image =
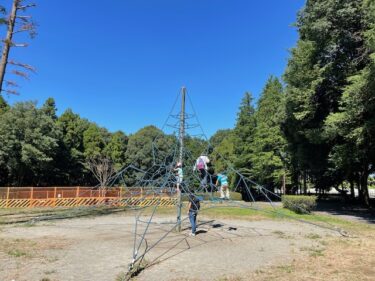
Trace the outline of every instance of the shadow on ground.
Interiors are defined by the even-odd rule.
[[[366,208],[362,205],[355,203],[335,201],[319,201],[317,206],[316,211],[332,215],[340,216],[346,219],[363,222],[375,224],[375,210]]]

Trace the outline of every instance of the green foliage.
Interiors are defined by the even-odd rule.
[[[253,140],[256,125],[255,110],[252,104],[253,102],[253,98],[251,94],[247,92],[242,100],[237,118],[236,128],[234,129],[235,153],[237,161],[235,164],[236,168],[240,170],[243,174],[248,175],[250,174],[251,164],[250,156],[251,150],[251,143]]]
[[[92,123],[83,134],[83,140],[84,154],[87,160],[88,159],[103,156],[105,155],[105,149],[110,140],[110,136],[109,132],[105,129],[100,127],[93,123]]]
[[[232,130],[228,129],[224,130],[219,130],[211,137],[209,141],[212,147],[216,147],[226,138],[233,133]]]
[[[43,184],[47,177],[58,147],[58,141],[61,134],[51,117],[44,115],[41,110],[37,109],[35,103],[28,102],[16,104],[2,115],[0,123],[0,165],[5,166],[8,173],[8,179],[11,184],[21,185],[26,181],[32,182],[35,185]]]
[[[3,98],[1,94],[0,95],[0,115],[6,111],[8,108],[9,110],[9,107],[7,103],[4,98]]]
[[[131,164],[144,171],[149,171],[150,175],[155,171],[149,168],[159,169],[154,164],[158,163],[172,164],[172,160],[175,152],[171,151],[171,147],[176,147],[175,138],[164,134],[161,130],[153,126],[149,126],[140,130],[129,138],[126,154],[127,165]],[[132,172],[127,175],[128,184],[132,184],[137,176],[137,172]]]
[[[56,121],[57,125],[62,133],[62,137],[60,140],[60,145],[56,162],[57,169],[60,171],[60,176],[59,183],[65,185],[86,185],[87,183],[88,172],[84,166],[85,159],[84,154],[83,134],[89,126],[89,122],[85,119],[81,119],[79,115],[74,113],[71,109],[67,109]]]
[[[316,207],[316,203],[317,197],[315,196],[292,195],[283,195],[282,198],[283,207],[292,211],[298,214],[305,214],[309,213]]]
[[[207,141],[204,140],[196,137],[186,136],[185,141],[185,147],[188,155],[185,155],[185,161],[190,158],[191,159],[196,159],[203,153],[207,153],[207,145],[208,147]]]
[[[234,131],[228,131],[225,136],[223,136],[222,140],[216,145],[214,150],[211,155],[212,162],[214,163],[214,168],[216,173],[227,171],[230,167],[227,165],[232,165],[236,162],[235,147],[236,138],[233,132]]]
[[[358,75],[366,76],[364,68],[369,62],[369,56],[365,46],[365,38],[370,37],[367,30],[369,25],[364,19],[370,19],[366,15],[370,9],[363,6],[364,0],[316,0],[307,2],[306,6],[299,14],[297,25],[300,37],[296,47],[292,51],[284,77],[286,84],[286,116],[283,126],[283,130],[287,138],[289,151],[291,159],[293,177],[296,181],[303,176],[310,179],[320,189],[327,189],[334,185],[340,184],[344,179],[352,176],[353,172],[349,168],[356,162],[358,157],[357,148],[345,140],[351,135],[354,139],[360,140],[360,128],[348,125],[354,121],[349,119],[364,111],[355,105],[359,100],[359,88],[363,87],[359,85]],[[345,103],[351,112],[344,113]],[[365,90],[367,94],[374,92]]]
[[[4,99],[0,96],[0,185],[14,185],[18,186],[27,185],[45,186],[58,185],[96,185],[97,181],[91,173],[85,166],[86,159],[97,156],[109,157],[113,163],[116,169],[120,169],[126,162],[126,153],[128,138],[123,132],[117,132],[112,134],[74,113],[69,108],[58,118],[56,114],[57,110],[53,99],[49,98],[41,108],[37,108],[35,103],[28,102],[15,104],[14,106],[8,106]]]
[[[283,176],[285,172],[285,159],[286,141],[281,131],[281,125],[284,115],[284,97],[282,84],[280,82],[277,78],[271,77],[267,82],[259,101],[257,110],[255,115],[256,119],[256,125],[254,137],[251,143],[251,152],[250,157],[252,165],[251,172],[253,177],[259,182],[272,189],[277,186],[281,186]]]
[[[118,170],[123,167],[126,163],[126,153],[128,141],[128,137],[121,131],[118,131],[111,135],[110,140],[106,147],[105,148],[105,153],[113,162],[115,166],[115,169]]]
[[[52,97],[48,98],[44,104],[41,109],[45,115],[49,116],[50,117],[54,120],[58,119],[57,118],[56,112],[57,112],[55,101]]]

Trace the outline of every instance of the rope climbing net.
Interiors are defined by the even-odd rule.
[[[303,223],[338,232],[342,235],[347,235],[344,231],[327,222],[309,221],[286,215],[280,209],[275,202],[281,199],[280,195],[256,183],[248,176],[243,174],[212,145],[204,132],[189,95],[187,95],[187,104],[190,110],[178,109],[178,101],[183,97],[179,94],[161,130],[167,134],[155,138],[150,144],[152,165],[146,168],[142,167],[142,163],[134,163],[123,168],[111,177],[109,186],[120,185],[133,190],[132,195],[143,201],[153,197],[154,206],[134,207],[136,211],[134,227],[133,250],[128,276],[135,274],[144,268],[144,261],[154,248],[163,243],[165,239],[180,230],[181,225],[187,225],[188,216],[181,215],[182,202],[195,202],[190,199],[194,196],[206,202],[201,205],[200,212],[214,208],[241,208],[254,210],[265,213],[270,213]],[[216,184],[216,178],[206,166],[204,174],[200,173],[197,168],[198,158],[203,155],[213,159],[220,160],[224,165],[224,171],[217,171],[231,176],[231,192],[239,192],[248,202],[232,200],[228,198],[223,199],[218,194],[218,188]],[[158,217],[158,210],[163,204],[163,197],[166,193],[179,200],[173,201],[176,206],[177,220],[163,221]],[[186,144],[189,138],[200,139],[201,147],[195,148],[194,153]],[[162,256],[152,256],[153,260],[148,262],[152,264],[160,260]],[[169,243],[165,253],[170,251],[177,244]],[[182,234],[186,235],[186,226],[182,230]],[[167,135],[167,141],[160,141]],[[266,202],[268,206],[264,208]],[[156,227],[159,231],[155,232]]]

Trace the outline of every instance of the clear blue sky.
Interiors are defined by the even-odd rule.
[[[181,86],[186,85],[197,111],[200,120],[208,135],[212,135],[217,129],[233,127],[239,105],[245,91],[250,91],[257,99],[269,75],[280,76],[286,67],[289,49],[294,46],[297,39],[296,29],[292,25],[295,21],[298,10],[303,7],[305,0],[271,0],[265,1],[245,0],[83,0],[34,0],[39,6],[31,11],[35,21],[39,24],[37,37],[31,41],[28,49],[18,49],[11,54],[16,59],[34,65],[38,71],[30,81],[22,82],[21,95],[6,98],[11,102],[35,100],[42,104],[47,97],[54,97],[60,114],[68,108],[112,131],[121,130],[128,134],[150,124],[161,127]],[[9,7],[11,0],[5,0],[5,4]]]

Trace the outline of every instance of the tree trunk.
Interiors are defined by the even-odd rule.
[[[361,188],[360,193],[361,191],[362,196],[361,196],[363,201],[362,202],[368,207],[370,207],[370,201],[368,187],[368,178],[369,174],[366,170],[361,176],[360,180]]]
[[[350,180],[350,187],[351,199],[355,200],[353,199],[355,199],[355,195],[354,182],[353,180]]]
[[[0,63],[0,94],[4,89],[3,90],[3,85],[6,69],[6,67],[8,62],[9,52],[12,44],[12,40],[15,23],[16,19],[17,9],[19,2],[19,0],[13,0],[12,8],[8,24],[7,34],[5,39]]]
[[[358,173],[356,177],[356,182],[358,193],[358,198],[360,202],[364,202],[363,193],[362,194],[361,178],[360,174]]]
[[[306,171],[304,171],[303,176],[303,190],[305,196],[307,193],[307,178]]]

